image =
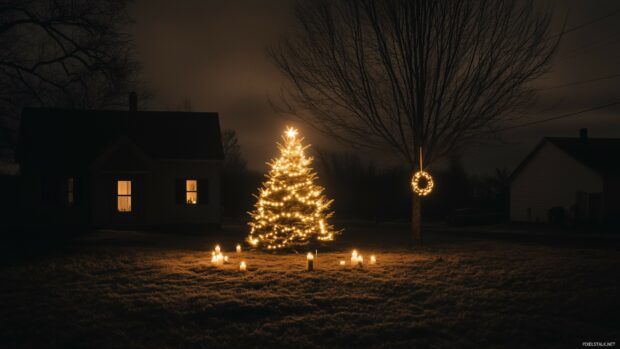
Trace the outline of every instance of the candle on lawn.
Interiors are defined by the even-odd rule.
[[[344,267],[346,264],[345,260],[340,260],[339,265]]]
[[[361,267],[363,266],[363,256],[361,255],[359,255],[357,259],[358,262],[357,263],[358,266]]]
[[[376,259],[375,255],[371,255],[370,260],[370,264],[376,264]]]
[[[307,255],[307,271],[313,271],[314,258],[313,254],[309,252]]]
[[[356,250],[353,250],[351,260],[351,265],[354,266],[358,263],[358,254]]]
[[[215,249],[215,253],[220,253],[221,251],[220,246],[218,245],[216,245]]]
[[[240,262],[239,270],[242,271],[246,271],[246,263],[243,261]]]
[[[242,249],[241,250],[241,246],[242,245],[238,244],[236,246],[236,251],[237,253],[241,253]]]
[[[228,263],[229,258],[227,257],[229,256],[224,256],[224,262],[227,263]]]

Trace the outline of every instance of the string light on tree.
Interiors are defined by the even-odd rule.
[[[425,196],[431,193],[434,185],[433,179],[429,173],[423,170],[422,155],[422,148],[420,148],[420,154],[419,158],[420,164],[420,170],[416,172],[413,176],[411,183],[413,191],[420,196]]]
[[[279,158],[273,160],[268,164],[271,168],[266,181],[259,190],[254,210],[250,214],[252,219],[249,223],[250,233],[247,240],[252,246],[263,249],[274,250],[288,247],[305,245],[315,241],[322,242],[334,240],[337,233],[327,220],[334,214],[328,210],[333,200],[328,200],[323,194],[323,188],[313,183],[317,177],[310,166],[313,159],[304,153],[308,146],[302,146],[303,138],[298,137],[299,133],[295,128],[288,127],[282,137],[283,143],[278,145],[281,154]]]

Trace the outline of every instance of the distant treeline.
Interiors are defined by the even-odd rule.
[[[326,151],[317,151],[313,165],[319,176],[318,183],[324,187],[327,197],[334,200],[332,207],[338,219],[357,219],[381,221],[405,221],[411,218],[411,193],[410,181],[412,173],[407,166],[381,167],[355,153],[341,153]],[[447,168],[443,170],[431,170],[435,184],[434,190],[423,202],[423,214],[426,219],[442,220],[461,208],[472,208],[488,210],[507,216],[509,204],[509,191],[508,172],[504,170],[497,170],[491,176],[469,176],[464,170],[459,160],[456,158],[449,161]],[[256,200],[252,195],[256,195],[261,182],[265,180],[265,174],[249,170],[244,166],[231,166],[225,164],[222,183],[222,206],[225,219],[243,220],[247,219],[246,212],[251,209]]]

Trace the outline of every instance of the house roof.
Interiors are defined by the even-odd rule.
[[[575,138],[551,137],[545,137],[523,161],[519,165],[512,173],[511,179],[514,179],[529,163],[547,142],[552,144],[576,160],[603,176],[610,176],[615,177],[620,176],[620,139],[610,138],[589,138],[585,139]]]
[[[218,113],[137,111],[108,111],[41,109],[23,109],[16,158],[18,162],[45,162],[69,165],[78,167],[92,163],[108,145],[121,137],[127,137],[148,156],[157,159],[186,160],[221,160],[223,156]]]

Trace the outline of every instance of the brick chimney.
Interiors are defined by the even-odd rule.
[[[132,91],[129,95],[129,110],[132,112],[136,112],[137,110],[137,93],[134,91]]]

